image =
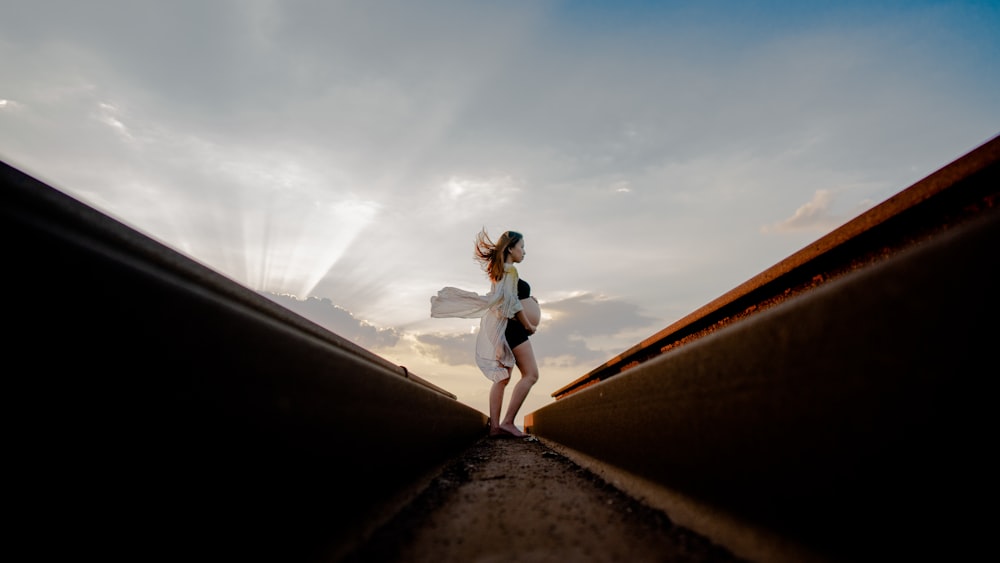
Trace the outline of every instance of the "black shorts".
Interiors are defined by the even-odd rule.
[[[508,319],[505,332],[505,337],[510,348],[513,349],[528,340],[529,334],[523,324],[515,317]]]

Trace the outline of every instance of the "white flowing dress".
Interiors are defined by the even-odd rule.
[[[510,375],[509,368],[513,368],[515,364],[514,355],[505,338],[505,332],[508,320],[523,309],[517,294],[518,274],[513,264],[505,264],[503,277],[498,281],[492,283],[490,292],[485,295],[453,287],[446,287],[440,290],[437,295],[431,297],[431,318],[481,318],[480,327],[476,342],[475,359],[477,365],[488,379],[495,382],[507,379]]]

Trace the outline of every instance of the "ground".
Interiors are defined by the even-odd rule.
[[[408,562],[431,561],[437,563],[521,561],[532,562],[638,562],[651,561],[732,563],[739,560],[723,548],[687,529],[674,525],[664,513],[643,505],[536,439],[482,439],[445,467],[420,496],[371,538],[363,548],[348,558],[349,563],[404,561]]]

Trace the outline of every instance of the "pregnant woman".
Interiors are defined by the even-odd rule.
[[[540,319],[540,308],[537,301],[530,295],[530,285],[519,277],[515,265],[524,260],[524,236],[514,231],[505,231],[494,244],[484,228],[477,235],[474,254],[491,280],[491,290],[485,296],[453,287],[444,287],[431,300],[431,316],[437,318],[453,317],[470,318],[481,317],[481,322],[476,344],[476,362],[486,377],[492,381],[489,398],[490,422],[489,436],[494,438],[527,437],[513,422],[532,386],[538,381],[539,373],[529,336],[535,333]],[[515,364],[522,375],[512,392],[505,416],[500,418],[505,392]]]

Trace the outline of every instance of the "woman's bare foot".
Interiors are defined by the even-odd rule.
[[[488,437],[492,439],[499,438],[513,438],[516,437],[507,430],[501,426],[489,426]]]
[[[498,426],[500,430],[505,432],[516,437],[520,438],[530,436],[527,434],[522,432],[512,423],[502,423]]]

